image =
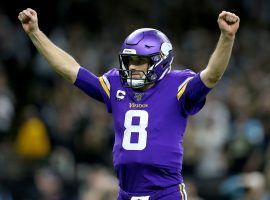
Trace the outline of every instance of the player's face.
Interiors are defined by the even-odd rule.
[[[130,78],[142,78],[144,76],[144,72],[146,75],[149,66],[150,60],[149,62],[149,58],[136,56],[131,56],[129,59],[129,70],[135,70],[138,72],[132,73],[132,77]]]

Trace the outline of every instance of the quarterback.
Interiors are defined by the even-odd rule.
[[[228,65],[235,37],[240,21],[239,17],[232,13],[223,11],[219,14],[217,22],[221,33],[216,47],[205,69],[198,73],[188,70],[172,70],[173,54],[173,47],[166,35],[156,29],[146,28],[135,30],[125,40],[120,49],[119,56],[119,68],[113,68],[102,76],[98,77],[78,64],[71,56],[52,43],[39,28],[37,14],[33,9],[28,8],[19,13],[18,17],[22,24],[24,30],[28,35],[38,50],[44,57],[52,68],[66,79],[82,90],[91,97],[106,104],[108,112],[112,114],[114,121],[115,140],[113,150],[113,163],[119,182],[119,191],[118,200],[186,200],[187,196],[183,178],[181,174],[183,157],[183,141],[188,117],[197,113],[204,106],[207,95],[221,78]]]

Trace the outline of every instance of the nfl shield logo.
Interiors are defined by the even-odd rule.
[[[141,100],[144,95],[144,93],[134,93],[134,97],[137,101],[141,101]]]

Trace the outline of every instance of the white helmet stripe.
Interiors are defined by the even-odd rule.
[[[153,68],[159,64],[164,60],[162,59],[160,59],[160,61],[150,67],[148,70],[153,70]]]
[[[171,71],[171,65],[173,61],[173,57],[169,65],[169,69],[168,67],[162,74],[158,80],[161,80],[165,75]]]
[[[162,74],[158,80],[160,80],[169,72],[170,68],[167,68]]]

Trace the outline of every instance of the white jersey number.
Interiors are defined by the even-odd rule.
[[[148,125],[148,113],[144,110],[130,110],[126,112],[125,117],[124,125],[125,129],[124,134],[122,145],[124,149],[129,150],[143,150],[146,146],[147,137],[147,133],[146,129]],[[131,143],[131,135],[133,134],[138,134],[138,141],[135,143]],[[132,120],[134,117],[138,117],[139,119],[139,123],[138,125],[134,125],[132,124]]]

